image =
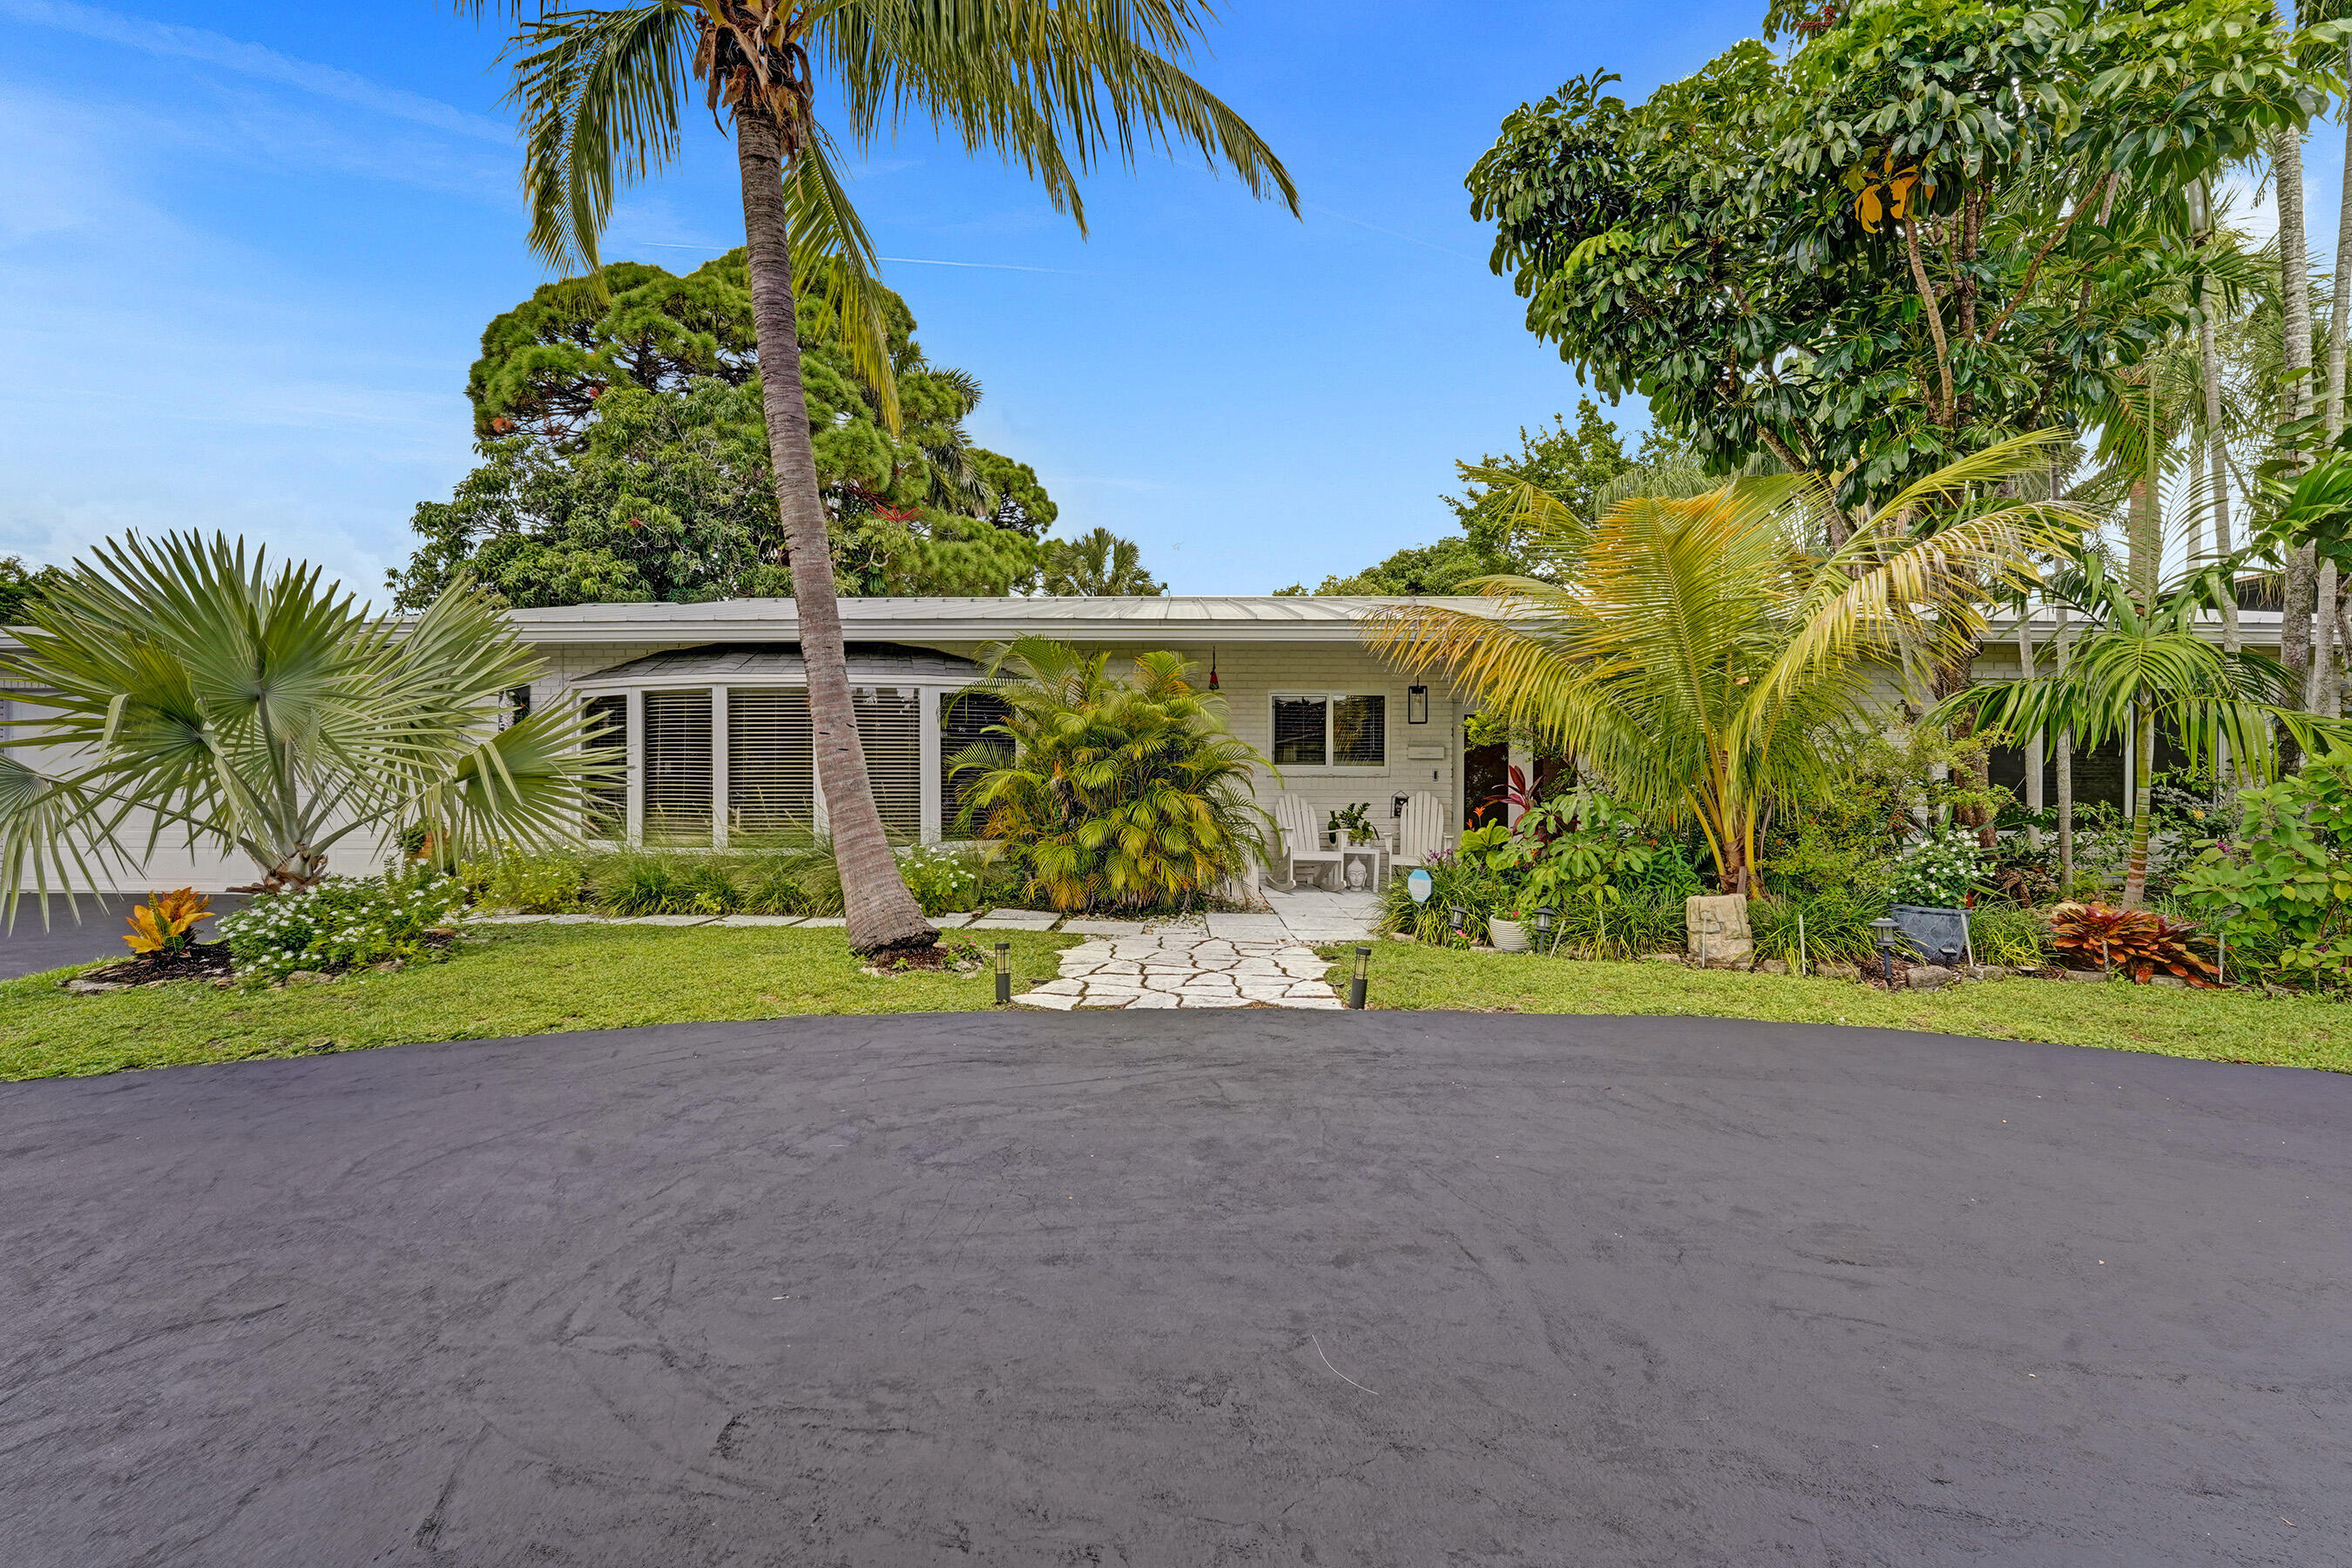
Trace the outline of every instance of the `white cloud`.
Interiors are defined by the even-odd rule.
[[[386,87],[348,71],[284,55],[273,49],[199,29],[125,16],[63,0],[0,0],[0,17],[166,57],[196,60],[439,130],[509,145],[516,140],[514,127],[404,89]]]

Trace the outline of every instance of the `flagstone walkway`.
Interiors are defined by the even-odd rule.
[[[1217,936],[1198,924],[1173,924],[1083,942],[1060,952],[1060,977],[1013,998],[1018,1004],[1056,1010],[1108,1008],[1139,1009],[1265,1006],[1335,1010],[1343,1005],[1323,977],[1328,963],[1311,949],[1296,941],[1234,939]]]
[[[1293,892],[1268,891],[1265,910],[1254,912],[1214,912],[1189,921],[1150,921],[1060,917],[1051,911],[1008,910],[932,917],[941,931],[1055,930],[1090,939],[1058,953],[1060,976],[1014,998],[1018,1004],[1055,1010],[1107,1008],[1133,1009],[1268,1006],[1338,1010],[1343,1004],[1323,977],[1328,966],[1313,947],[1367,940],[1381,911],[1377,895],[1302,889]],[[479,923],[602,923],[687,926],[841,925],[841,918],[678,915],[616,919],[590,914],[485,916]]]

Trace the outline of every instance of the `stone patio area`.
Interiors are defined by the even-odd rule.
[[[1208,928],[1188,923],[1145,929],[1141,933],[1089,941],[1060,952],[1060,977],[1013,998],[1018,1004],[1055,1010],[1108,1008],[1136,1009],[1268,1006],[1338,1010],[1342,1004],[1322,977],[1328,963],[1310,948],[1294,941],[1234,939],[1213,934],[1215,924],[1231,917],[1211,916]]]

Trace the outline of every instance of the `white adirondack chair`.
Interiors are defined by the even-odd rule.
[[[1434,855],[1452,849],[1454,837],[1447,827],[1445,808],[1436,796],[1424,791],[1408,796],[1400,816],[1398,851],[1394,863],[1404,866],[1419,866]]]
[[[1312,810],[1303,796],[1285,791],[1276,795],[1272,811],[1288,862],[1287,877],[1294,887],[1310,873],[1319,882],[1326,870],[1337,877],[1344,869],[1341,852],[1323,847]]]

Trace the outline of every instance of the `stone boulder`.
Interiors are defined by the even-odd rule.
[[[1753,966],[1754,948],[1748,920],[1748,900],[1742,895],[1731,894],[1714,896],[1695,896],[1686,900],[1687,942],[1691,963],[1698,967],[1747,970]]]

